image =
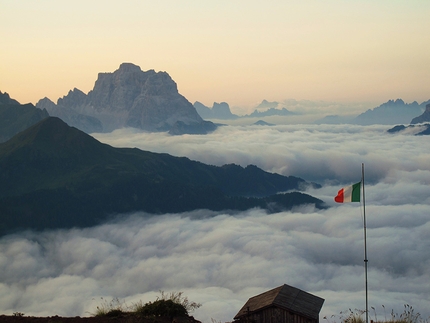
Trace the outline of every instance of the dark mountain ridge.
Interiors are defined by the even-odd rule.
[[[9,104],[15,105],[19,105],[20,103],[16,100],[11,98],[9,94],[5,92],[6,93],[2,93],[0,90],[0,105]]]
[[[38,109],[30,103],[26,104],[21,104],[17,101],[11,98],[8,93],[2,93],[0,90],[0,143],[6,141],[19,132],[24,130],[34,124],[49,116],[47,111]]]
[[[276,211],[287,209],[300,204],[314,204],[318,207],[324,207],[322,201],[300,192],[274,195],[279,192],[302,189],[311,184],[297,177],[288,177],[265,172],[254,166],[242,167],[235,165],[226,165],[222,167],[211,166],[182,157],[153,153],[133,148],[115,148],[99,142],[94,138],[54,117],[49,117],[20,133],[8,141],[0,145],[0,232],[3,233],[20,228],[44,229],[49,228],[66,228],[76,226],[91,226],[105,220],[112,214],[140,211],[156,214],[172,212],[183,212],[197,209],[224,210],[243,210],[255,207]]]

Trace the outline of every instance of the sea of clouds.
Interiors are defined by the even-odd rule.
[[[163,133],[143,133],[134,129],[124,129],[108,134],[93,134],[98,140],[117,147],[133,147],[156,152],[164,152],[214,165],[234,163],[244,166],[253,164],[267,171],[296,176],[322,184],[323,188],[307,192],[325,201],[331,208],[317,211],[313,206],[304,206],[289,212],[271,214],[255,209],[233,215],[202,210],[186,213],[155,216],[139,213],[118,215],[115,220],[93,228],[21,233],[0,238],[0,313],[9,314],[20,312],[30,315],[90,316],[103,302],[116,298],[128,304],[155,300],[162,290],[166,292],[181,291],[191,300],[202,303],[202,307],[192,313],[199,320],[209,323],[213,320],[230,322],[248,298],[283,284],[294,286],[326,299],[320,315],[333,322],[342,310],[365,309],[363,205],[356,203],[335,205],[333,198],[341,187],[360,181],[362,162],[365,166],[365,191],[369,269],[368,276],[370,318],[389,319],[391,311],[401,314],[408,303],[424,318],[430,317],[430,145],[427,136],[415,136],[411,133],[388,134],[385,126],[325,125],[302,125],[271,126],[225,126],[208,135],[169,136]]]

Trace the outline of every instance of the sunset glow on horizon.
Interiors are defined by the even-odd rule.
[[[132,62],[144,70],[166,71],[178,85],[178,91],[191,102],[198,101],[209,106],[214,102],[228,102],[231,107],[254,107],[263,100],[280,101],[288,98],[340,102],[369,102],[380,104],[388,100],[400,98],[406,102],[430,100],[428,84],[430,65],[429,18],[430,2],[417,0],[411,1],[343,1],[339,0],[294,2],[290,1],[177,1],[169,0],[154,2],[133,0],[128,2],[94,0],[90,1],[16,1],[2,0],[0,4],[0,35],[3,41],[0,64],[0,90],[22,103],[35,103],[46,96],[55,102],[75,87],[86,93],[92,89],[99,72],[114,72],[122,62]]]

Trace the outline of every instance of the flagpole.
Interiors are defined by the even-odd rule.
[[[362,188],[363,204],[364,224],[364,254],[365,274],[365,286],[366,306],[366,323],[368,323],[368,312],[369,314],[368,307],[368,266],[367,249],[367,245],[366,224],[366,220],[365,201],[365,197],[364,176],[364,163],[362,163]]]

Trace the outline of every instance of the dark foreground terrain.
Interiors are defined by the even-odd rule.
[[[162,317],[143,317],[135,315],[127,315],[111,317],[106,316],[102,317],[61,317],[57,316],[45,317],[9,316],[4,315],[0,315],[0,323],[17,323],[15,322],[23,323],[111,323],[115,322],[124,323],[193,323],[202,323],[196,320],[192,317],[180,317],[176,318]]]

